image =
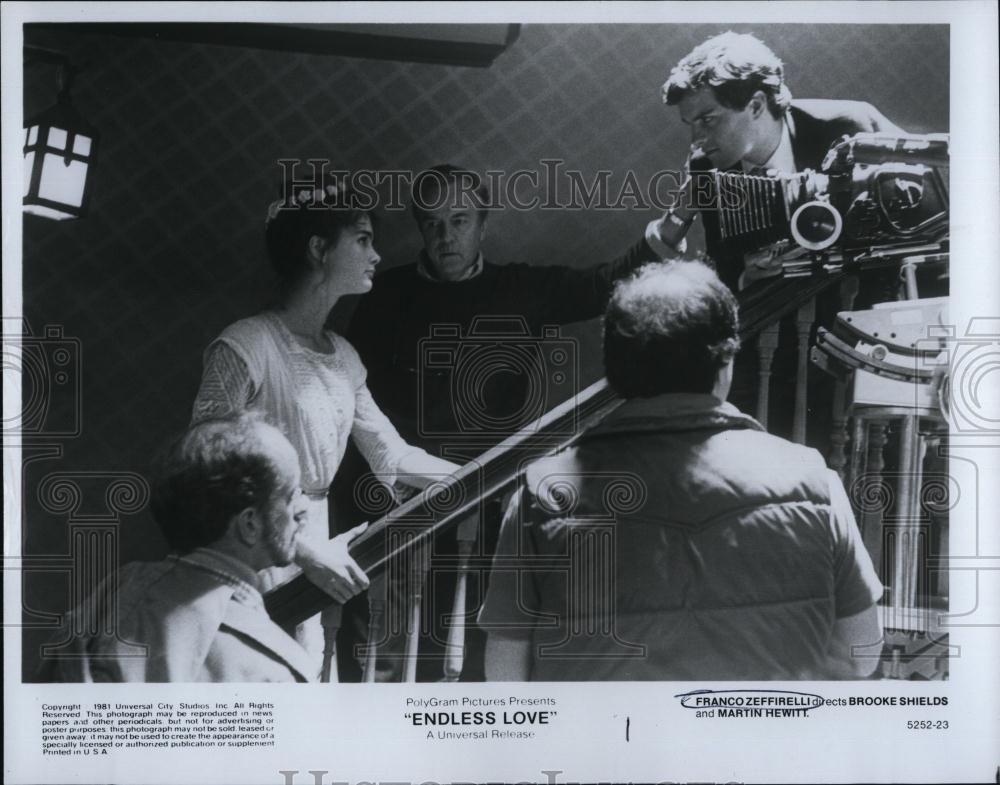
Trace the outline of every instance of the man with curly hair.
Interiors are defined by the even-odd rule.
[[[709,38],[677,63],[662,87],[663,103],[677,108],[681,121],[690,129],[691,153],[685,167],[691,173],[683,197],[663,220],[664,229],[647,237],[650,245],[665,258],[685,251],[685,236],[699,216],[704,229],[706,252],[722,281],[734,292],[782,272],[776,261],[766,250],[748,255],[722,237],[713,170],[777,176],[811,170],[818,171],[830,146],[844,137],[864,132],[905,133],[868,102],[848,100],[793,99],[785,78],[784,65],[771,49],[753,35],[728,32]],[[769,431],[791,437],[798,359],[796,316],[791,314],[782,319],[771,371],[772,384],[767,421]],[[807,390],[808,408],[806,443],[823,450],[828,446],[833,401],[832,386],[818,369],[810,368]],[[740,408],[755,410],[759,373],[757,351],[747,346],[736,361],[732,399]],[[854,307],[866,307],[893,297],[897,279],[894,272],[866,276]],[[815,324],[829,325],[842,305],[833,292],[817,297]]]
[[[698,174],[712,169],[758,173],[773,171],[788,173],[818,170],[829,147],[843,136],[864,132],[905,133],[868,102],[848,100],[808,99],[794,100],[785,79],[784,64],[765,44],[751,34],[728,32],[712,37],[694,49],[673,68],[661,91],[665,105],[677,107],[682,123],[690,129],[692,151],[687,165],[698,187],[711,187],[707,181],[698,184]],[[735,291],[742,287],[743,259],[721,254],[718,213],[702,209],[708,255],[715,261],[720,278]],[[671,239],[675,252],[697,212],[693,198],[681,202],[667,219],[675,226]],[[697,203],[714,204],[710,193],[705,194]],[[652,236],[651,245],[656,246],[657,235]],[[667,248],[656,248],[667,256]]]

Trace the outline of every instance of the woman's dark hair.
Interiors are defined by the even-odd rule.
[[[280,495],[292,491],[287,477],[289,461],[297,461],[295,451],[278,430],[251,416],[237,418],[210,420],[199,423],[171,441],[154,460],[151,502],[153,515],[171,548],[182,554],[214,543],[224,535],[232,517],[248,507],[262,510]]]
[[[356,208],[350,193],[343,191],[326,194],[322,191],[300,190],[270,206],[265,231],[265,239],[269,260],[282,286],[287,287],[296,284],[309,270],[307,251],[310,240],[315,236],[322,238],[328,244],[335,244],[344,230],[354,226],[365,217],[372,218],[370,211]]]
[[[645,265],[631,278],[618,282],[607,308],[604,321],[604,366],[610,386],[624,398],[649,397],[666,393],[710,393],[718,371],[734,357],[739,348],[737,304],[734,296],[709,267],[699,262],[677,261]]]
[[[709,86],[720,105],[736,110],[744,109],[758,89],[766,94],[768,110],[775,119],[782,117],[790,104],[792,96],[784,80],[783,63],[765,44],[751,34],[727,32],[709,39],[694,49],[675,66],[662,88],[663,102],[668,105],[675,105],[692,92]]]

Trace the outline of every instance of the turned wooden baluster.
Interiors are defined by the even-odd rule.
[[[766,429],[768,425],[769,395],[771,368],[774,354],[778,344],[779,332],[779,321],[763,329],[758,337],[757,348],[759,359],[757,409],[757,420]]]
[[[815,318],[816,305],[815,299],[811,299],[796,312],[796,328],[798,344],[798,351],[796,373],[795,399],[793,425],[793,441],[799,444],[804,444],[806,440],[807,402],[807,385],[809,366],[809,342],[810,334]]]
[[[836,380],[834,387],[830,441],[831,445],[827,463],[830,468],[837,472],[842,481],[846,481],[846,446],[848,439],[848,415],[846,406],[847,396],[847,381]],[[839,290],[841,311],[851,311],[859,289],[858,276],[849,276],[841,282]],[[858,476],[852,472],[851,477]]]
[[[922,467],[925,449],[925,444],[919,433],[919,416],[909,415],[902,418],[899,456],[900,471],[898,489],[897,522],[897,540],[893,555],[892,598],[893,612],[902,616],[908,609],[917,606],[917,585],[923,529],[920,510],[920,496],[922,485]]]
[[[845,481],[845,487],[850,488],[858,481],[866,469],[866,452],[868,448],[867,421],[861,417],[853,417],[853,423],[851,441],[851,460],[849,474]],[[851,496],[856,520],[861,520],[856,500]]]
[[[338,672],[335,666],[336,658],[336,639],[342,622],[343,606],[337,603],[327,607],[321,614],[321,625],[323,630],[324,640],[323,657],[320,678],[323,683],[337,683],[339,679]]]
[[[427,542],[421,542],[414,549],[408,572],[408,582],[409,611],[406,629],[406,641],[404,655],[403,682],[416,682],[422,617],[424,586],[429,565],[429,548]]]
[[[462,521],[457,531],[459,562],[455,594],[445,655],[444,670],[444,682],[457,682],[460,678],[464,663],[466,620],[466,605],[469,563],[476,542],[478,531],[478,516],[474,515]]]
[[[830,438],[831,445],[827,460],[827,465],[838,474],[842,482],[846,484],[848,480],[847,454],[848,434],[848,417],[845,406],[846,389],[843,383],[838,381],[835,386],[832,406],[833,414]]]
[[[382,573],[372,580],[368,590],[369,612],[369,627],[363,675],[363,682],[374,682],[376,678],[376,668],[380,641],[382,641],[385,630],[385,620],[387,589],[387,582],[386,573]]]
[[[933,575],[932,583],[927,592],[937,597],[947,598],[950,592],[948,562],[950,549],[949,540],[949,510],[953,499],[949,500],[950,489],[944,491],[942,496],[935,501],[932,495],[927,501],[927,513],[931,523],[940,527],[936,544],[937,563],[932,565]],[[948,462],[947,451],[948,427],[946,422],[932,421],[925,436],[926,452],[928,457],[927,470],[933,474],[948,474]]]
[[[881,564],[884,545],[883,524],[891,503],[892,491],[882,487],[882,472],[884,468],[884,460],[883,449],[887,442],[888,420],[871,420],[868,432],[866,470],[855,478],[854,483],[863,481],[868,485],[875,485],[874,494],[866,488],[857,488],[860,498],[867,500],[867,506],[861,510],[860,521],[863,540],[876,568]],[[886,578],[884,571],[880,570],[885,584],[892,585]]]

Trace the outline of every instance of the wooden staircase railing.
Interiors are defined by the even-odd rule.
[[[424,549],[436,537],[475,513],[484,500],[499,495],[511,487],[526,461],[546,455],[567,446],[622,403],[603,378],[467,464],[446,480],[435,484],[374,523],[350,547],[351,555],[372,580],[382,575],[390,561],[410,549]],[[809,305],[818,294],[839,283],[843,275],[838,273],[807,278],[777,278],[761,282],[739,294],[741,339],[747,341],[786,315]],[[287,627],[301,622],[320,612],[335,601],[301,574],[270,591],[265,597],[266,610],[278,624]],[[416,527],[416,532],[403,543],[387,536],[391,527]],[[453,654],[458,641],[451,641],[449,648]],[[374,666],[368,661],[365,670],[374,672]],[[452,661],[449,671],[458,666]]]

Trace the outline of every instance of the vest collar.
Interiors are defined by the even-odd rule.
[[[636,398],[627,400],[590,432],[590,436],[614,435],[638,432],[675,432],[699,430],[719,430],[744,429],[765,430],[755,419],[741,412],[730,403],[721,401],[708,394],[671,393],[647,398]]]

